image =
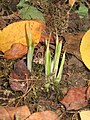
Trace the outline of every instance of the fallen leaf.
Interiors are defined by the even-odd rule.
[[[79,9],[74,12],[78,13],[79,17],[82,18],[88,17],[88,7],[86,7],[86,5],[84,3],[80,2],[80,4]]]
[[[67,95],[62,99],[64,100],[60,101],[64,106],[65,104],[66,109],[69,110],[78,110],[83,107],[84,107],[88,104],[88,100],[86,96],[86,92],[87,88],[86,87],[83,87],[79,88],[72,88],[68,90]]]
[[[73,6],[76,1],[77,0],[69,0],[70,7],[71,6]]]
[[[59,120],[58,116],[52,111],[44,111],[42,112],[37,112],[32,114],[27,120]]]
[[[44,35],[46,38],[47,34],[45,31],[46,26],[42,21],[38,20],[24,20],[26,21],[21,21],[13,23],[4,28],[0,33],[0,51],[4,52],[10,49],[13,44],[16,43],[20,43],[26,46],[27,46],[27,41],[25,31],[25,24],[27,27],[27,31],[31,29],[32,33],[32,40],[33,40],[35,44],[40,43],[38,42],[42,40],[43,32],[44,30]]]
[[[88,30],[83,37],[81,42],[80,49],[81,56],[82,60],[88,69],[90,69],[90,30]]]
[[[27,90],[30,83],[30,81],[28,81],[30,74],[26,66],[26,65],[23,60],[20,60],[14,64],[14,71],[13,69],[11,73],[10,74],[9,78],[10,88],[11,86],[12,90],[17,91],[22,91],[24,94],[26,90]]]
[[[26,6],[22,7],[23,8],[19,10],[19,14],[22,19],[37,19],[35,18],[42,20],[44,23],[45,21],[45,20],[43,16],[43,13],[36,8],[36,7],[26,4],[27,5],[23,4]],[[25,0],[25,2],[26,2],[26,1]]]
[[[26,54],[27,52],[27,48],[28,50],[27,46],[24,45],[20,43],[14,43],[9,50],[7,50],[4,54],[3,58],[9,59],[13,59],[14,57],[14,59],[19,58]]]
[[[90,85],[88,85],[87,89],[86,96],[89,101],[90,98]]]
[[[65,33],[64,36],[66,42],[64,46],[64,50],[66,50],[66,52],[76,56],[77,58],[81,60],[80,51],[80,43],[82,38],[84,34],[85,33],[82,32],[78,33]]]
[[[5,120],[3,119],[8,120],[14,120],[16,115],[18,118],[19,116],[19,120],[23,120],[29,117],[30,116],[30,112],[27,106],[15,107],[4,107],[0,106],[0,120]]]
[[[86,111],[82,110],[84,111],[81,111],[79,112],[80,116],[81,119],[79,120],[90,120],[90,110]]]
[[[2,119],[9,120],[14,120],[16,116],[17,117],[18,117],[19,120],[59,120],[59,119],[55,112],[47,110],[48,111],[38,112],[31,114],[27,106],[22,106],[20,107],[0,107],[0,120],[4,120]]]

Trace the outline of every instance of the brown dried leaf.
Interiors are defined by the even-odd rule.
[[[82,32],[78,33],[65,33],[64,35],[66,42],[64,46],[64,50],[66,50],[66,52],[74,55],[79,59],[81,60],[80,51],[80,43],[82,38],[84,34],[85,33]]]
[[[87,89],[86,95],[88,100],[90,99],[90,84]]]
[[[30,112],[27,106],[23,106],[19,107],[0,107],[0,120],[4,120],[2,119],[9,120],[14,120],[16,115],[17,116],[19,117],[19,120],[23,120],[30,116]]]
[[[14,91],[21,91],[25,93],[25,92],[27,89],[27,87],[30,83],[30,81],[28,81],[30,74],[26,66],[26,65],[23,60],[19,60],[16,64],[15,62],[14,69],[10,74],[9,78],[9,82],[11,87]]]
[[[37,112],[32,114],[27,120],[59,120],[58,116],[53,112],[51,111],[45,111],[41,112]]]
[[[10,49],[5,52],[3,57],[7,59],[16,59],[21,57],[27,53],[27,46],[24,45],[19,43],[14,43],[11,47]]]
[[[72,88],[68,90],[67,95],[62,99],[64,100],[60,101],[64,106],[65,104],[66,109],[69,110],[77,110],[81,108],[86,106],[88,104],[88,100],[86,96],[86,92],[87,88],[86,87],[83,87],[79,88]]]

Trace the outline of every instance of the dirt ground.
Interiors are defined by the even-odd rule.
[[[16,92],[11,90],[9,83],[8,77],[13,68],[13,66],[16,62],[18,60],[8,60],[1,58],[0,61],[0,105],[3,106],[15,106],[17,103],[17,106],[23,105],[27,104],[30,109],[32,113],[38,111],[48,110],[52,110],[56,112],[60,117],[60,120],[76,120],[78,115],[74,114],[78,111],[67,111],[64,106],[60,103],[60,101],[65,95],[68,89],[70,88],[87,86],[87,83],[90,79],[90,72],[85,66],[82,61],[80,55],[79,57],[71,51],[70,52],[71,48],[66,54],[66,58],[63,71],[62,79],[60,85],[59,85],[53,90],[51,89],[49,93],[41,89],[43,87],[44,71],[44,66],[41,64],[39,64],[43,58],[43,53],[45,46],[46,45],[40,43],[35,49],[34,58],[33,69],[32,74],[32,78],[35,82],[33,83],[31,92],[27,95],[18,103],[20,97],[18,97],[23,95],[23,93],[21,92]],[[53,35],[55,35],[55,28],[57,28],[58,32],[59,38],[63,40],[63,48],[62,52],[63,52],[65,48],[64,46],[66,42],[65,35],[65,33],[76,33],[85,31],[89,29],[90,27],[90,18],[86,18],[80,19],[77,13],[71,11],[69,15],[67,14],[70,8],[70,6],[67,1],[63,0],[29,0],[33,6],[34,4],[34,6],[42,11],[43,11],[44,16],[46,21],[47,28],[49,34],[52,30]],[[20,18],[16,13],[17,10],[16,5],[18,4],[19,0],[7,0],[3,0],[0,4],[0,29],[2,29],[9,24],[20,20]],[[51,48],[52,54],[55,48],[55,44],[51,44]],[[1,51],[0,54],[4,54]],[[25,57],[27,56],[24,56],[25,60],[26,59]],[[77,4],[75,4],[76,8]],[[89,109],[90,105],[88,105]],[[37,81],[40,80],[40,82]]]

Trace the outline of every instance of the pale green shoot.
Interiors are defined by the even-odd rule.
[[[49,41],[46,40],[46,46],[47,46],[45,54],[45,75],[48,76],[50,75],[51,71],[51,54],[49,48]]]
[[[27,67],[30,72],[31,72],[32,68],[32,63],[34,50],[34,42],[32,40],[32,35],[30,31],[28,32],[27,30],[28,42],[28,47],[27,60]]]
[[[55,79],[56,77],[58,72],[58,68],[59,64],[61,51],[62,45],[62,41],[59,42],[57,33],[56,35],[56,43],[55,56],[54,56],[52,64],[54,64],[53,67],[53,71],[55,74]]]
[[[16,120],[20,120],[18,115],[15,115],[16,119]]]
[[[65,60],[65,52],[64,52],[61,63],[59,69],[58,75],[57,76],[55,82],[58,83],[61,81],[62,73]]]
[[[47,49],[46,47],[45,58],[45,74],[47,78],[48,81],[48,77],[49,78],[51,74],[54,74],[54,79],[53,77],[54,81],[52,82],[59,84],[59,83],[61,80],[63,68],[65,60],[65,51],[62,58],[61,63],[60,62],[60,58],[62,46],[62,41],[59,42],[57,32],[56,35],[56,45],[54,58],[51,60],[51,54],[49,48],[49,41],[46,41],[46,45]],[[50,87],[50,83],[49,82],[48,84],[44,86],[48,89]]]

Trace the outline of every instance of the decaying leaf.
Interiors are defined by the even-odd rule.
[[[59,119],[55,112],[51,111],[47,110],[49,111],[38,112],[31,114],[27,106],[23,106],[19,107],[0,107],[0,120],[15,120],[13,119],[17,118],[17,120],[19,119],[20,120],[59,120]]]
[[[26,54],[27,52],[27,46],[24,45],[20,43],[14,43],[9,50],[7,50],[4,54],[4,58],[8,59],[12,59],[15,58],[13,59],[19,58]]]
[[[59,101],[63,104],[64,104],[67,110],[77,110],[81,108],[86,106],[88,104],[88,100],[86,96],[86,92],[87,88],[86,87],[82,87],[80,88],[73,88],[69,89],[66,96],[64,97],[62,101]]]
[[[29,76],[29,72],[26,66],[26,65],[23,60],[19,60],[19,61],[15,63],[14,68],[14,69],[10,74],[9,78],[10,88],[11,86],[12,90],[17,91],[22,91],[24,94],[26,90],[27,90],[30,83],[29,79],[28,81],[30,74]]]
[[[82,110],[84,111],[81,111],[79,112],[81,120],[90,120],[90,110],[86,111]]]
[[[20,43],[26,46],[27,46],[27,41],[25,31],[25,24],[27,27],[27,31],[31,29],[31,31],[30,31],[32,34],[32,39],[35,43],[35,44],[39,43],[39,42],[42,38],[44,32],[44,36],[46,37],[47,35],[45,31],[46,26],[45,25],[42,21],[38,20],[24,20],[26,21],[21,21],[13,23],[4,28],[0,33],[0,51],[4,52],[10,49],[13,44],[16,43]]]
[[[59,120],[58,116],[52,111],[45,111],[41,112],[38,112],[34,113],[30,116],[28,120]]]
[[[80,47],[80,51],[82,59],[82,60],[89,70],[90,68],[90,30],[88,30],[83,37],[81,43]]]
[[[27,118],[31,115],[29,110],[27,106],[15,107],[2,107],[1,105],[0,110],[0,120],[14,120],[15,118],[15,116],[19,118],[19,120],[23,120]]]
[[[86,91],[86,96],[89,101],[90,97],[90,85],[88,85],[87,92]]]
[[[79,59],[81,60],[80,53],[80,49],[79,51],[80,45],[80,43],[82,38],[84,34],[83,32],[78,32],[80,33],[66,33],[65,32],[64,37],[66,41],[66,42],[64,46],[64,50],[66,50],[66,52],[74,55]]]

